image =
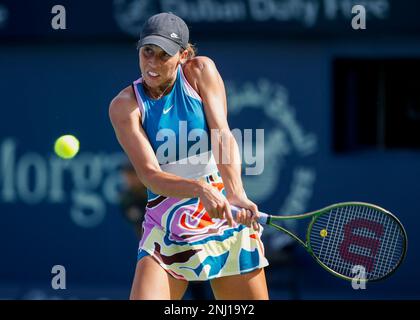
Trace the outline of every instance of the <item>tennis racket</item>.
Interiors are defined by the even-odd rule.
[[[355,266],[364,266],[365,278],[360,281],[377,281],[391,275],[401,264],[406,254],[407,248],[407,235],[401,222],[390,212],[376,205],[360,202],[346,202],[334,204],[319,210],[299,215],[279,216],[260,212],[259,223],[271,226],[289,235],[306,249],[322,267],[336,276],[351,281],[355,276],[353,272]],[[290,219],[303,219],[311,218],[306,233],[306,241],[301,240],[297,235],[275,223]],[[231,205],[234,219],[240,208]]]

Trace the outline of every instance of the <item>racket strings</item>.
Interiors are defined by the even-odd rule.
[[[367,280],[378,279],[393,271],[398,265],[402,258],[405,248],[405,238],[399,224],[388,214],[370,207],[354,205],[335,208],[319,216],[313,224],[310,233],[310,245],[315,256],[326,266],[332,270],[348,278],[354,278],[353,267],[359,264],[365,268],[365,276]],[[321,236],[322,230],[328,231],[326,236]]]
[[[373,221],[378,226],[383,227],[379,229],[382,231],[377,238],[375,233],[372,234],[371,230],[365,228],[352,230],[354,234],[359,234],[364,240],[359,246],[355,246],[351,248],[360,259],[356,262],[363,266],[364,259],[362,257],[370,257],[371,265],[366,266],[370,273],[367,278],[379,278],[392,271],[391,265],[397,265],[399,255],[395,256],[395,249],[392,245],[393,240],[398,239],[397,234],[391,231],[398,229],[398,225],[387,215],[383,214],[377,214],[373,209],[363,208],[359,211],[362,215],[366,215],[368,221]],[[377,249],[368,246],[373,242],[379,245]]]

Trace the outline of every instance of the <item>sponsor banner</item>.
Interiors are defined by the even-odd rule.
[[[249,37],[286,36],[335,36],[355,34],[355,24],[363,25],[363,35],[392,34],[418,34],[420,30],[420,21],[416,15],[420,6],[417,0],[402,1],[390,0],[230,0],[223,1],[217,0],[117,0],[78,2],[67,0],[61,1],[59,5],[54,1],[47,0],[42,2],[21,2],[9,0],[0,3],[0,38],[15,39],[38,37],[44,39],[65,39],[85,38],[94,39],[111,38],[126,39],[137,38],[142,25],[147,17],[159,12],[166,11],[174,12],[186,20],[190,27],[192,35]]]

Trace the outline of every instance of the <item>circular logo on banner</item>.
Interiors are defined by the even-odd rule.
[[[269,206],[274,214],[295,214],[305,212],[308,208],[308,204],[311,198],[316,178],[316,172],[311,162],[317,151],[317,138],[315,134],[306,132],[298,119],[296,110],[289,102],[289,94],[285,87],[266,79],[260,80],[239,85],[235,82],[227,82],[229,116],[234,126],[239,125],[241,130],[251,128],[255,131],[262,127],[264,131],[264,148],[254,142],[253,149],[255,160],[264,161],[262,173],[255,175],[247,175],[247,169],[243,170],[244,174],[242,178],[246,192],[250,199],[260,206],[265,203]],[[289,237],[285,235],[280,237],[277,233],[273,240],[278,242],[277,248],[283,243],[288,243]],[[287,221],[287,227],[293,229],[296,221]],[[273,230],[266,228],[264,234],[270,234]],[[251,165],[243,158],[245,168]]]
[[[159,1],[149,0],[114,0],[114,16],[118,25],[121,29],[123,31],[135,37],[139,37],[142,26],[147,18],[158,12],[159,7],[158,5]]]

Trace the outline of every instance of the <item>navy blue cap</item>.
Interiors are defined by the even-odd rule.
[[[186,49],[189,41],[189,30],[185,22],[179,17],[171,13],[160,13],[150,17],[143,26],[139,42],[139,47],[149,44],[157,45],[170,55],[173,56],[182,48]]]

